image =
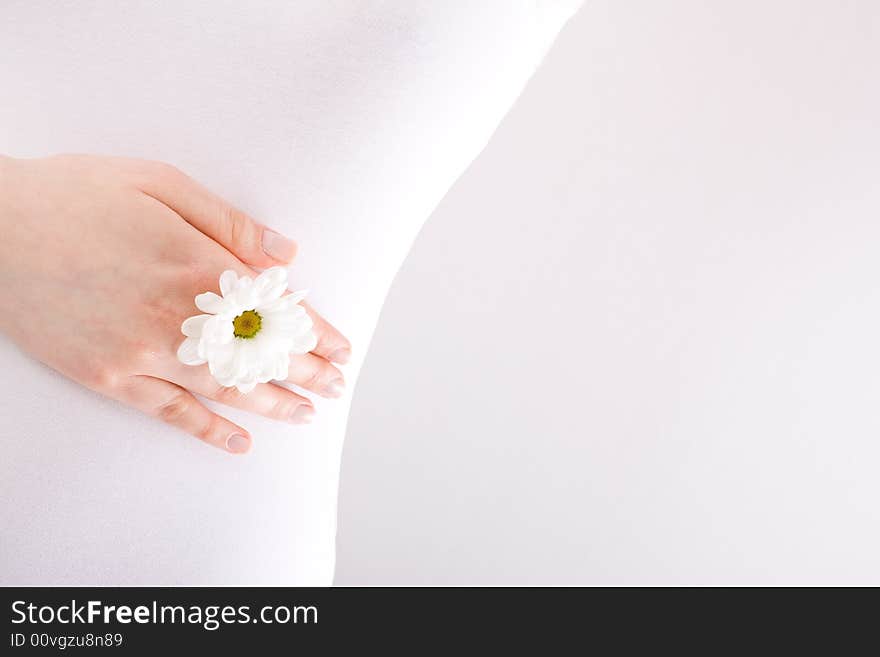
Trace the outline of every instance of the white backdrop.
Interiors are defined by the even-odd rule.
[[[356,395],[342,464],[337,584],[560,583],[679,584],[880,583],[880,219],[880,3],[869,1],[591,0],[566,30],[488,147],[445,199],[420,236],[387,301]]]

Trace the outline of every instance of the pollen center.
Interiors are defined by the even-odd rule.
[[[234,335],[235,337],[247,339],[253,338],[261,329],[261,316],[254,310],[248,310],[233,318]]]

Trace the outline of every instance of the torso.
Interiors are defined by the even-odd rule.
[[[5,9],[0,35],[4,50],[0,78],[6,99],[0,108],[0,152],[23,157],[75,151],[169,160],[256,217],[298,239],[301,255],[291,272],[296,287],[309,287],[311,302],[353,340],[355,360],[345,371],[354,382],[388,287],[418,229],[449,186],[482,147],[575,3],[479,3],[461,7],[429,2],[392,2],[368,12],[360,2],[267,2],[257,6],[190,0],[169,3],[162,12],[155,2],[93,3],[89,12],[77,3],[22,3]],[[0,468],[1,584],[329,584],[333,574],[337,483],[349,399],[316,402],[319,417],[308,428],[293,427],[224,408],[225,415],[251,429],[256,447],[246,458],[232,458],[61,377],[0,338],[0,414],[6,434]]]

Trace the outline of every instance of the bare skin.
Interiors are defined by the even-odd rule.
[[[197,293],[217,289],[219,273],[230,268],[242,275],[257,275],[254,269],[287,264],[295,257],[296,245],[234,208],[170,165],[140,160],[71,155],[29,160],[0,157],[0,329],[29,354],[82,385],[159,418],[208,443],[232,453],[246,453],[253,442],[248,431],[204,406],[192,393],[275,419],[296,423],[309,422],[315,410],[309,399],[275,384],[261,384],[248,395],[217,385],[205,367],[189,367],[177,361],[181,321],[197,312],[192,302]],[[289,382],[326,397],[340,396],[345,379],[337,367],[350,357],[349,341],[309,307],[319,342],[313,353],[291,357]]]

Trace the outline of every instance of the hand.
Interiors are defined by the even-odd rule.
[[[199,293],[217,289],[219,273],[229,268],[242,275],[257,275],[253,270],[291,262],[297,245],[232,207],[171,166],[149,161],[89,156],[58,156],[29,160],[0,158],[0,329],[27,352],[78,383],[155,416],[219,448],[235,453],[247,452],[253,440],[247,430],[210,411],[192,393],[279,420],[297,423],[310,421],[315,409],[308,399],[278,385],[262,384],[246,395],[218,385],[205,367],[189,367],[178,362],[175,352],[184,337],[179,330],[183,319],[197,313],[192,299]],[[340,396],[344,376],[331,362],[345,363],[350,355],[350,344],[337,330],[308,307],[319,343],[312,353],[291,357],[288,381],[326,397]]]

